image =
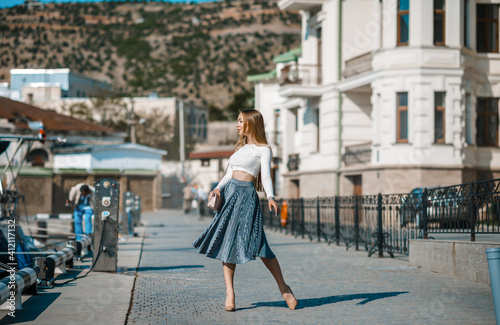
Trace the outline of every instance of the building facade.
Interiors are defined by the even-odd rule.
[[[34,97],[41,99],[53,99],[57,97],[75,97],[80,98],[98,95],[108,93],[111,89],[111,85],[107,83],[78,74],[77,74],[66,68],[60,69],[11,69],[10,72],[11,77],[10,88],[12,99],[21,99],[32,104]]]
[[[500,0],[351,0],[280,0],[279,8],[289,10],[300,10],[302,17],[302,43],[300,57],[276,64],[274,85],[271,80],[256,85],[256,99],[274,86],[274,97],[279,99],[279,105],[263,105],[262,110],[272,110],[270,124],[279,124],[281,143],[277,152],[280,156],[281,197],[296,197],[388,193],[405,193],[416,187],[441,186],[500,176],[500,155],[498,133],[498,99],[500,95],[500,58],[498,42],[498,22]]]

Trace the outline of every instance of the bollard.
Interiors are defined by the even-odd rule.
[[[122,226],[123,234],[129,235],[133,237],[134,235],[134,222],[135,218],[134,201],[135,194],[129,191],[124,194],[123,210]]]
[[[95,218],[94,222],[95,226],[95,230],[93,240],[93,245],[94,249],[93,258],[94,271],[117,272],[118,244],[118,218],[120,187],[120,183],[114,180],[108,179],[102,179],[95,182]],[[125,219],[125,213],[123,215]]]
[[[488,262],[490,279],[492,291],[496,320],[497,325],[500,325],[500,248],[498,247],[496,248],[490,248],[485,250],[486,252]]]
[[[141,198],[139,195],[135,195],[134,200],[134,206],[133,211],[134,209],[134,227],[140,226],[141,224]]]

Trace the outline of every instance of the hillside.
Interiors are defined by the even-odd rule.
[[[227,1],[196,4],[177,4],[139,1],[91,3],[48,4],[42,9],[26,9],[23,5],[0,10],[0,81],[9,81],[9,70],[13,68],[49,68],[68,67],[76,72],[111,83],[115,92],[143,96],[155,91],[161,96],[177,96],[199,105],[213,104],[224,108],[232,99],[234,94],[252,90],[252,84],[245,81],[246,75],[264,72],[273,68],[272,57],[300,45],[300,14],[293,12],[283,12],[278,9],[275,1],[255,0]]]

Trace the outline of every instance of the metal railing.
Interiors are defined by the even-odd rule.
[[[297,84],[305,86],[316,86],[322,84],[322,76],[321,65],[311,64],[294,64],[285,66],[280,72],[279,84],[283,86],[289,84]]]
[[[342,157],[342,161],[347,165],[359,164],[368,163],[371,161],[371,142],[367,143],[360,144],[347,146],[345,148],[345,152]]]
[[[261,200],[264,226],[295,236],[340,245],[343,241],[347,248],[354,246],[357,251],[361,247],[368,251],[369,256],[376,252],[382,257],[385,250],[392,257],[394,253],[409,254],[410,239],[427,239],[430,233],[470,233],[471,241],[475,241],[475,234],[500,233],[500,179],[489,180],[438,188],[420,189],[409,194],[400,194],[326,197],[289,199],[281,199],[277,201],[281,208],[279,215],[272,215],[267,208],[267,200]]]

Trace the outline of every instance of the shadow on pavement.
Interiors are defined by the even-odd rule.
[[[183,269],[198,268],[202,268],[206,266],[202,265],[182,265],[180,266],[159,266],[145,267],[141,267],[137,268],[137,271],[163,271],[176,270]],[[130,268],[120,268],[119,267],[118,272],[125,272],[136,271],[136,267],[132,267]]]
[[[22,323],[36,320],[62,293],[48,292],[39,292],[38,294],[31,297],[25,301],[24,301],[22,305],[23,309],[15,311],[15,318],[7,315],[0,320],[0,324],[9,324]]]
[[[407,290],[402,292],[392,292],[370,293],[366,293],[347,295],[337,296],[333,296],[318,298],[298,299],[298,305],[296,309],[299,309],[311,307],[315,307],[330,304],[346,301],[353,300],[363,300],[359,302],[358,301],[357,305],[362,305],[366,304],[375,300],[388,298],[397,296],[401,294],[409,293]],[[254,307],[242,308],[238,308],[238,310],[251,309],[259,307],[287,307],[285,301],[272,301],[270,302],[265,302],[253,303]]]

